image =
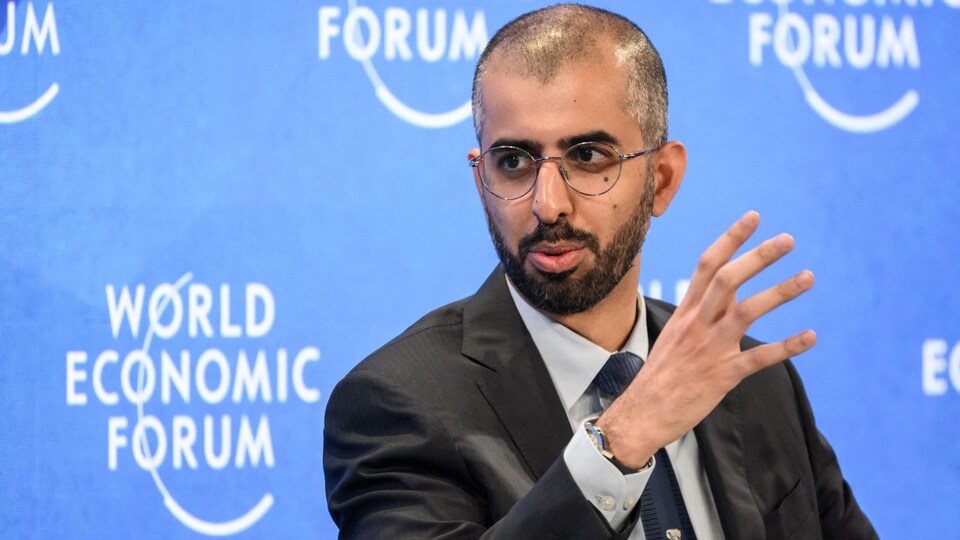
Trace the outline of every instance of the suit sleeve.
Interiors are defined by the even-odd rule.
[[[790,376],[794,388],[800,416],[804,427],[807,450],[815,480],[817,501],[822,537],[827,539],[840,538],[855,540],[864,539],[874,539],[879,538],[870,522],[857,503],[850,487],[843,477],[835,453],[825,438],[816,427],[812,409],[807,398],[800,378],[793,364],[789,361],[784,364]]]
[[[487,505],[484,486],[477,484],[442,423],[417,403],[415,398],[378,372],[359,370],[350,374],[332,393],[326,412],[324,432],[324,467],[329,510],[343,538],[624,538],[633,527],[629,522],[621,536],[611,530],[606,521],[582,495],[560,456],[527,494],[519,500],[505,516],[494,522]]]

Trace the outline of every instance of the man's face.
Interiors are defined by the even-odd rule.
[[[541,310],[558,315],[578,313],[593,307],[622,283],[635,288],[636,280],[622,280],[631,270],[638,277],[639,253],[654,205],[655,194],[652,164],[644,157],[623,162],[620,179],[611,191],[591,198],[571,190],[560,173],[557,162],[544,162],[532,192],[514,201],[499,200],[482,189],[479,176],[475,175],[496,250],[507,275],[525,298]],[[572,144],[588,140],[609,142],[623,154],[646,148],[639,126],[622,108],[627,81],[625,72],[614,64],[612,53],[607,62],[595,59],[564,66],[553,80],[543,86],[536,78],[510,73],[493,61],[483,80],[482,98],[486,115],[482,128],[482,150],[506,144],[523,148],[535,156],[561,156]],[[469,156],[480,155],[477,148]]]

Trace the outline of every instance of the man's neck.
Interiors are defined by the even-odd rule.
[[[609,351],[619,351],[626,342],[634,326],[637,315],[637,299],[639,279],[639,264],[635,264],[613,290],[596,305],[582,312],[568,315],[558,315],[542,311],[544,315],[576,332],[587,339]]]

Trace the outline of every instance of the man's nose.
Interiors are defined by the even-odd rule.
[[[533,194],[533,212],[540,222],[549,224],[554,223],[562,216],[567,216],[573,211],[572,204],[571,191],[563,176],[561,169],[561,164],[559,160],[546,160],[541,163]]]

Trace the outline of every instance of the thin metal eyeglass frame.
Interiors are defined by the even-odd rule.
[[[536,167],[533,181],[525,192],[515,197],[504,197],[493,192],[487,184],[485,179],[481,173],[481,183],[486,191],[497,198],[508,201],[517,200],[526,196],[533,190],[539,177],[539,173],[542,163],[548,161],[558,161],[558,168],[566,184],[578,194],[589,197],[600,196],[612,190],[618,182],[622,174],[622,165],[624,161],[637,157],[649,154],[659,149],[663,145],[659,145],[635,152],[622,155],[615,146],[604,142],[585,141],[571,146],[565,151],[563,156],[547,156],[536,158],[528,151],[514,146],[498,146],[492,147],[475,158],[468,160],[468,165],[473,168],[478,168],[484,156],[494,150],[510,149],[524,152],[532,158]],[[587,193],[580,190],[571,184],[567,172],[562,165],[563,157],[573,149],[583,145],[603,145],[612,149],[619,158],[617,179],[606,189],[597,193]]]

